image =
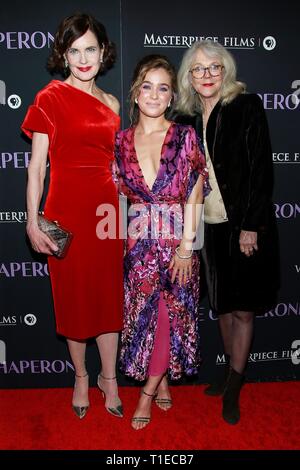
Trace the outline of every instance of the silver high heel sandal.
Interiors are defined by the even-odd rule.
[[[84,418],[87,413],[88,409],[89,409],[89,405],[83,406],[76,406],[72,404],[72,408],[77,417],[80,419]],[[79,375],[75,374],[75,377],[78,378],[83,378],[88,376],[88,373],[84,374],[86,375]],[[74,389],[76,386],[76,381],[75,384]]]
[[[106,410],[111,414],[117,417],[123,417],[123,407],[121,402],[119,398],[119,404],[115,407],[106,407],[105,405]],[[103,373],[99,373],[98,377],[97,384],[101,392],[104,399],[106,398],[106,394],[102,388],[100,387],[99,382],[101,378],[104,380],[115,380],[116,378],[116,376],[111,378],[106,377],[101,374]]]

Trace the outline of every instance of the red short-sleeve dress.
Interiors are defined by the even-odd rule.
[[[114,148],[115,134],[119,127],[120,119],[112,110],[93,96],[59,80],[53,80],[37,94],[34,104],[30,106],[21,128],[30,138],[34,132],[49,134],[50,181],[44,211],[47,218],[57,221],[74,233],[74,237],[65,258],[59,260],[53,256],[48,257],[56,320],[57,332],[65,337],[81,340],[122,329],[122,317],[123,281],[122,270],[123,242],[118,236],[119,205],[117,192],[111,175],[111,165],[114,158]],[[109,238],[99,237],[99,224],[109,210],[113,230],[108,230]]]

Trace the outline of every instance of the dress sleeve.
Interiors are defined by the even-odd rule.
[[[249,123],[246,136],[246,140],[248,159],[250,166],[250,170],[249,179],[247,183],[248,191],[248,197],[247,206],[241,226],[243,230],[256,231],[268,225],[272,204],[273,178],[273,171],[272,152],[267,119],[261,99],[256,95],[250,95],[247,111]]]
[[[47,134],[49,138],[49,142],[51,142],[53,138],[54,132],[54,127],[53,118],[51,118],[51,107],[49,101],[45,96],[39,96],[39,93],[35,99],[34,104],[29,106],[25,117],[23,122],[21,126],[22,131],[31,139],[33,135],[33,132],[37,132]]]
[[[188,177],[186,199],[189,197],[195,185],[198,180],[199,175],[203,175],[203,195],[207,196],[211,189],[209,184],[208,177],[208,170],[206,166],[206,162],[203,147],[200,140],[197,136],[195,130],[189,125],[186,137],[185,144],[186,154],[189,165],[188,164],[189,170],[188,168],[189,173]]]

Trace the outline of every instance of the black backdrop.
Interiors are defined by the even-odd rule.
[[[33,253],[26,242],[25,233],[26,211],[25,203],[26,169],[30,156],[30,143],[20,134],[20,124],[37,91],[51,79],[46,70],[45,65],[56,28],[62,18],[78,10],[91,13],[106,25],[109,35],[117,44],[118,60],[113,70],[99,80],[100,86],[118,97],[122,105],[122,127],[128,127],[127,108],[127,96],[132,73],[137,60],[146,54],[155,52],[166,54],[178,66],[184,51],[195,39],[214,38],[230,49],[238,62],[238,78],[248,84],[248,91],[258,93],[263,101],[269,121],[272,141],[275,178],[274,207],[278,222],[281,246],[282,284],[277,306],[256,319],[256,331],[248,369],[249,380],[287,380],[300,377],[298,360],[291,360],[291,354],[300,345],[299,264],[298,240],[300,207],[297,182],[300,169],[299,120],[300,73],[298,65],[298,21],[300,9],[297,0],[289,1],[285,8],[275,6],[273,2],[254,0],[243,5],[243,14],[240,1],[207,3],[190,0],[152,0],[148,2],[141,0],[77,0],[64,2],[53,0],[50,5],[34,0],[25,4],[21,1],[2,2],[0,8],[0,109],[1,117],[0,162],[0,379],[2,388],[64,386],[73,384],[73,370],[64,340],[56,336],[49,278],[45,258]],[[216,318],[204,298],[201,304],[201,340],[203,355],[203,365],[199,374],[199,382],[206,382],[212,376],[215,365],[223,365],[223,359]],[[99,360],[95,345],[90,344],[87,352],[88,368],[94,381],[99,367]],[[126,380],[120,376],[120,382],[126,384]],[[6,362],[1,362],[6,351]]]

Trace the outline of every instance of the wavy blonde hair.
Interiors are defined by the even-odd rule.
[[[245,92],[246,88],[246,84],[236,80],[236,75],[237,71],[235,61],[232,55],[220,43],[206,40],[195,42],[192,47],[185,52],[178,73],[178,88],[179,96],[176,105],[176,110],[183,114],[193,115],[197,112],[203,112],[203,104],[200,96],[195,91],[192,85],[191,80],[190,71],[194,62],[196,53],[200,50],[207,56],[211,58],[216,59],[224,66],[224,72],[220,98],[222,104],[226,104],[232,101],[238,95]]]

